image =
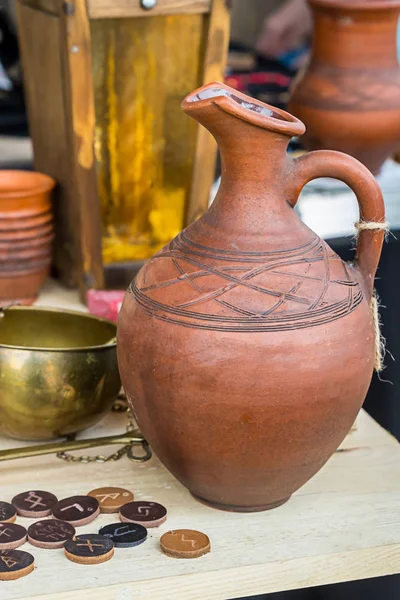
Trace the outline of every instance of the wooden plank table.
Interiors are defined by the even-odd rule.
[[[21,580],[0,583],[0,600],[24,599],[39,600],[223,600],[258,594],[400,573],[400,444],[362,411],[355,430],[348,435],[341,448],[320,472],[284,505],[269,512],[250,514],[237,514],[217,511],[198,503],[164,468],[155,457],[145,464],[132,463],[126,457],[115,463],[99,464],[66,464],[52,455],[0,463],[0,499],[10,501],[15,494],[30,489],[47,489],[62,497],[89,492],[93,488],[108,485],[122,486],[134,490],[137,499],[158,501],[169,508],[168,521],[158,529],[149,530],[149,540],[135,549],[117,549],[113,561],[97,566],[81,566],[68,561],[61,550],[40,550],[27,544],[21,547],[36,556],[36,570]],[[195,560],[180,560],[167,557],[158,548],[161,533],[174,528],[192,528],[202,530],[210,536],[212,549],[210,554]],[[112,414],[100,424],[85,433],[85,437],[111,434],[125,430],[125,415]],[[79,528],[79,532],[95,532],[102,525],[115,521],[113,515],[101,515],[93,524]],[[20,446],[24,444],[2,438],[0,448]],[[41,299],[41,304],[51,304],[51,286]],[[53,304],[70,306],[70,296],[57,299]],[[31,524],[31,520],[18,518],[18,523]],[[114,446],[100,452],[116,451]]]
[[[22,599],[41,600],[147,600],[218,600],[392,574],[400,572],[400,445],[365,413],[361,413],[356,430],[347,437],[340,452],[336,453],[322,470],[283,506],[268,512],[251,514],[238,514],[221,512],[198,503],[164,468],[154,456],[148,463],[134,464],[125,457],[116,463],[98,464],[66,464],[52,455],[0,463],[0,498],[9,501],[16,493],[30,489],[47,489],[62,497],[84,493],[104,485],[122,486],[135,491],[136,499],[155,500],[169,507],[168,521],[158,529],[149,530],[149,539],[138,548],[116,550],[115,557],[108,563],[87,567],[67,561],[62,550],[42,550],[26,544],[20,548],[32,552],[36,559],[35,572],[20,580],[0,583],[0,600]],[[195,528],[207,533],[211,540],[212,552],[196,560],[180,560],[167,557],[159,550],[159,536],[170,528]],[[102,423],[85,435],[105,435],[123,430],[125,416],[111,415]],[[100,526],[115,521],[113,515],[101,515],[93,524],[80,528],[78,532],[96,532]],[[13,447],[22,443],[1,439],[0,448]],[[31,520],[18,517],[19,524],[31,524]]]

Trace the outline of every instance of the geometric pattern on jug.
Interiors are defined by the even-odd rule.
[[[284,251],[270,252],[243,252],[212,248],[193,242],[182,233],[154,258],[131,285],[130,291],[141,308],[151,315],[164,321],[194,328],[222,331],[248,332],[279,331],[312,327],[329,323],[350,314],[362,302],[363,296],[358,283],[351,278],[345,263],[317,236],[305,244]]]

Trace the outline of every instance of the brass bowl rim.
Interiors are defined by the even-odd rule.
[[[0,349],[12,349],[23,350],[29,352],[33,351],[48,352],[58,352],[62,353],[69,352],[84,352],[98,350],[106,351],[117,347],[116,334],[110,341],[100,345],[80,347],[63,348],[27,346],[9,345],[0,343]],[[117,331],[117,324],[110,320],[88,313],[66,309],[66,310],[58,308],[50,307],[20,306],[10,306],[12,307],[0,308],[0,312],[16,311],[37,312],[48,312],[66,314],[73,316],[85,317],[94,321],[111,325],[115,328],[115,334]],[[1,325],[1,317],[0,319],[0,327]]]

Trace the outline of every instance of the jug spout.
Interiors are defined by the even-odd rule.
[[[285,176],[286,152],[290,139],[303,134],[306,128],[301,121],[284,111],[250,98],[222,83],[214,82],[202,87],[189,94],[182,103],[182,110],[209,130],[216,140],[221,154],[222,173],[221,188],[225,197],[245,196],[264,197],[267,186],[271,193],[282,188],[282,180]]]
[[[291,114],[261,102],[255,99],[251,99],[247,96],[220,82],[212,82],[201,87],[188,95],[183,101],[181,106],[183,111],[205,126],[213,135],[221,137],[224,121],[229,122],[232,127],[232,120],[228,118],[229,115],[251,126],[262,129],[289,137],[299,136],[303,134],[305,130],[304,124]]]

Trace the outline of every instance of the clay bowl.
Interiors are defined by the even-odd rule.
[[[46,235],[40,235],[37,237],[28,239],[24,238],[3,240],[0,232],[0,252],[7,251],[11,248],[12,252],[21,250],[38,248],[45,247],[51,248],[51,245],[54,238],[54,234],[50,228],[50,232]]]
[[[28,273],[39,270],[45,267],[49,267],[51,263],[51,256],[43,257],[14,261],[10,260],[4,261],[0,264],[0,273],[6,273],[11,276],[13,271],[20,273]]]
[[[0,218],[29,217],[43,214],[51,210],[51,192],[55,185],[55,180],[44,174],[35,172],[11,170],[0,170]]]
[[[15,300],[31,303],[36,297],[41,284],[48,273],[51,256],[53,235],[51,205],[51,192],[56,182],[52,178],[40,173],[20,171],[5,171],[0,171],[0,298],[11,301]]]
[[[48,275],[50,267],[52,248],[53,233],[51,207],[51,192],[55,185],[55,181],[50,177],[41,173],[20,171],[12,171],[2,170],[0,174],[0,300],[2,304],[14,301],[25,304],[30,304],[36,299],[39,289]]]
[[[26,305],[32,304],[36,299],[39,291],[44,282],[49,275],[51,262],[51,253],[47,256],[40,256],[35,258],[14,260],[0,260],[0,306],[15,303]]]
[[[12,221],[22,219],[27,219],[27,220],[43,216],[49,213],[49,209],[39,209],[41,210],[31,209],[27,210],[21,209],[22,210],[10,211],[0,211],[0,218],[3,222],[7,223],[7,221]],[[1,208],[1,200],[0,198],[0,210]]]
[[[5,311],[0,321],[0,359],[1,369],[0,420],[0,432],[14,438],[25,440],[47,440],[76,433],[93,425],[109,411],[121,385],[118,369],[116,351],[116,324],[94,316],[66,311],[33,307],[16,307]]]
[[[48,262],[40,267],[29,268],[10,271],[0,270],[0,306],[5,306],[11,303],[26,305],[31,305],[37,298],[38,292],[49,275],[50,265],[50,259]]]
[[[53,220],[52,213],[49,210],[45,213],[26,218],[18,216],[18,214],[11,217],[2,218],[0,215],[0,231],[16,231],[29,229],[33,229],[47,225],[51,224]]]
[[[44,246],[40,246],[38,247],[20,250],[19,249],[15,250],[11,247],[4,249],[0,249],[0,271],[3,266],[3,264],[9,261],[16,262],[23,261],[26,259],[39,260],[43,258],[51,257],[52,252],[52,248],[47,244]]]
[[[0,271],[0,306],[6,306],[15,304],[20,305],[32,305],[37,299],[40,289],[48,277],[50,270],[50,260],[46,263],[32,268],[28,268],[10,271]]]
[[[37,227],[30,228],[26,229],[8,230],[0,230],[0,243],[11,241],[17,242],[21,240],[35,240],[41,238],[46,237],[53,232],[53,226],[50,222],[49,224]]]

